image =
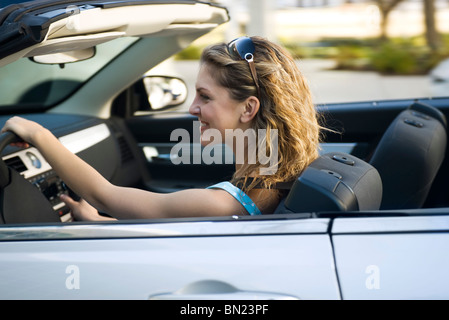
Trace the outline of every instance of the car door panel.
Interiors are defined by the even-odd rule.
[[[178,294],[179,290],[203,281],[210,281],[227,284],[243,291],[262,294],[265,299],[272,293],[272,298],[340,299],[329,234],[326,234],[328,219],[282,219],[269,221],[263,219],[258,221],[223,221],[139,224],[118,224],[90,226],[69,226],[59,229],[44,227],[31,234],[22,233],[20,229],[0,230],[0,262],[2,266],[0,295],[2,299],[147,299],[169,293]],[[217,299],[222,296],[212,294],[208,298]]]
[[[421,216],[419,217],[407,217],[338,219],[333,223],[332,237],[335,253],[336,264],[343,299],[449,299],[448,289],[449,281],[447,274],[449,266],[449,216]]]

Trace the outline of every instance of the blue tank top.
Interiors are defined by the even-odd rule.
[[[225,181],[227,182],[221,182],[217,184],[211,186],[206,189],[221,189],[227,192],[232,195],[235,199],[241,203],[244,208],[245,208],[249,215],[260,215],[262,214],[258,208],[248,195],[246,194],[240,189],[229,182]]]

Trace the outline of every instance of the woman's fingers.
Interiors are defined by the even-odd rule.
[[[32,137],[38,132],[44,128],[41,125],[35,122],[16,116],[7,120],[4,126],[1,131],[2,133],[8,131],[13,132],[24,140],[23,142],[18,142],[16,146],[22,147],[30,145],[27,143],[32,143]]]
[[[69,208],[71,212],[73,218],[78,221],[99,221],[104,220],[99,214],[97,210],[87,202],[83,199],[76,201],[68,195],[62,194],[60,198]]]

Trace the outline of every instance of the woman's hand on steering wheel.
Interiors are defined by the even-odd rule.
[[[1,131],[2,133],[5,132],[10,131],[14,133],[22,139],[24,140],[22,141],[11,143],[15,146],[24,148],[29,147],[29,144],[33,144],[33,138],[40,132],[45,129],[41,125],[35,122],[19,117],[15,116],[6,121],[4,126]]]

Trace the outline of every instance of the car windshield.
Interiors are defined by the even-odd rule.
[[[30,110],[45,109],[65,99],[75,92],[79,87],[118,55],[135,42],[139,38],[133,37],[120,38],[101,44],[97,46],[95,56],[89,59],[72,63],[62,65],[54,64],[42,64],[34,62],[30,59],[26,58],[22,58],[1,68],[0,77],[0,109]],[[10,81],[13,79],[20,79],[20,81]]]

